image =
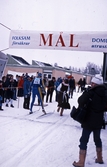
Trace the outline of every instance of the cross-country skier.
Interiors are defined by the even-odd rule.
[[[41,77],[42,79],[42,74],[40,73],[38,73],[37,77],[35,77],[33,82],[32,85],[32,100],[30,108],[30,113],[28,114],[32,114],[33,113],[32,110],[35,100],[36,95],[37,95],[40,102],[42,109],[42,111],[45,115],[46,113],[44,109],[42,98],[42,95],[40,87],[44,86],[42,85],[42,81]]]

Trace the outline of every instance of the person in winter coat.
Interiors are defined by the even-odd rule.
[[[86,81],[86,77],[84,76],[82,81],[82,85],[81,89],[82,93],[85,89],[85,85],[87,84]]]
[[[57,103],[58,92],[57,89],[60,84],[61,82],[62,84],[62,78],[60,77],[56,80],[55,84],[55,88],[56,94],[55,99]]]
[[[84,167],[85,165],[85,161],[87,149],[87,146],[91,132],[93,132],[93,139],[96,147],[96,151],[97,157],[95,161],[95,163],[103,164],[102,149],[102,141],[100,135],[101,131],[104,121],[103,122],[104,114],[104,110],[107,103],[107,98],[106,94],[107,90],[104,84],[103,83],[103,78],[99,75],[98,74],[94,76],[91,81],[91,88],[85,90],[82,95],[78,98],[78,103],[80,107],[83,107],[87,102],[89,98],[91,98],[91,102],[89,104],[87,108],[87,113],[86,117],[84,121],[81,125],[83,129],[82,131],[82,135],[80,139],[80,143],[79,148],[80,148],[79,155],[79,161],[77,162],[74,161],[73,165],[76,167]]]
[[[30,100],[31,92],[31,78],[29,76],[25,76],[24,81],[23,88],[24,100],[23,104],[23,108],[28,109],[29,109]]]
[[[17,79],[18,78],[14,79],[14,91],[13,100],[16,100],[17,98],[17,88],[18,84]]]
[[[52,102],[53,93],[55,88],[55,84],[56,78],[54,77],[51,78],[53,79],[48,82],[47,90],[46,99],[46,103],[48,102],[48,98],[50,103],[51,102]],[[50,96],[50,100],[49,97],[49,95]]]
[[[18,92],[17,96],[19,97],[23,97],[23,86],[24,80],[24,76],[22,75],[23,76],[19,76],[18,83]]]
[[[10,103],[11,108],[12,107],[15,107],[13,106],[13,102],[14,88],[14,80],[12,75],[7,75],[6,80],[4,84],[4,88],[6,91],[5,98],[6,96],[6,107],[8,107],[9,105],[9,101]]]
[[[40,102],[42,109],[42,111],[45,115],[46,113],[43,105],[42,96],[42,95],[40,87],[44,86],[42,85],[42,81],[41,77],[42,79],[42,74],[40,73],[38,73],[38,76],[34,78],[32,85],[32,100],[30,108],[30,110],[29,114],[32,114],[33,113],[32,109],[34,104],[36,95],[37,95]]]
[[[73,76],[69,79],[69,98],[71,96],[72,99],[73,97],[73,92],[75,88],[75,80]]]
[[[78,93],[81,89],[82,92],[82,89],[83,81],[81,77],[80,79],[77,84],[78,84],[78,91],[77,91]]]
[[[62,83],[58,86],[57,91],[59,92],[58,95],[57,99],[58,103],[58,107],[57,112],[59,112],[60,111],[60,116],[63,116],[63,113],[64,109],[70,109],[69,98],[67,91],[68,91],[69,84],[68,83],[68,79],[65,78]],[[61,109],[61,111],[59,110]]]
[[[6,100],[6,95],[5,84],[7,77],[5,76],[2,77],[2,82],[3,94],[2,98],[3,98],[2,102],[4,103]]]

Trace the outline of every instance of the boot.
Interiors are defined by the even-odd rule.
[[[96,148],[97,158],[95,161],[95,163],[103,164],[104,162],[103,163],[102,152],[102,148]]]
[[[73,165],[76,167],[84,167],[86,155],[86,150],[80,150],[79,155],[79,161],[77,162],[74,161]]]
[[[65,109],[61,109],[60,116],[63,116],[63,110]]]

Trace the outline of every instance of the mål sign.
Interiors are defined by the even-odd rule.
[[[9,48],[26,49],[49,49],[60,50],[64,50],[83,51],[88,51],[103,52],[107,52],[107,32],[50,32],[44,31],[46,32],[30,31],[23,31],[11,30],[10,34],[9,43]]]

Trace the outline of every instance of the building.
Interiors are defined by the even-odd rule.
[[[79,72],[71,71],[71,69],[58,66],[57,65],[53,66],[51,64],[37,61],[36,60],[32,60],[32,64],[30,64],[25,60],[21,57],[7,54],[8,60],[7,64],[4,71],[4,75],[11,74],[11,73],[15,75],[14,76],[17,74],[20,75],[27,73],[31,76],[31,75],[36,76],[37,72],[39,72],[43,74],[43,78],[45,76],[49,79],[51,79],[53,76],[57,78],[56,79],[59,77],[63,77],[62,78],[66,76],[72,75],[75,79],[75,80],[77,83],[80,78],[83,78],[84,74]],[[84,76],[86,76],[86,80],[87,84],[89,84],[92,77],[92,75],[88,75],[90,74],[86,75]]]

